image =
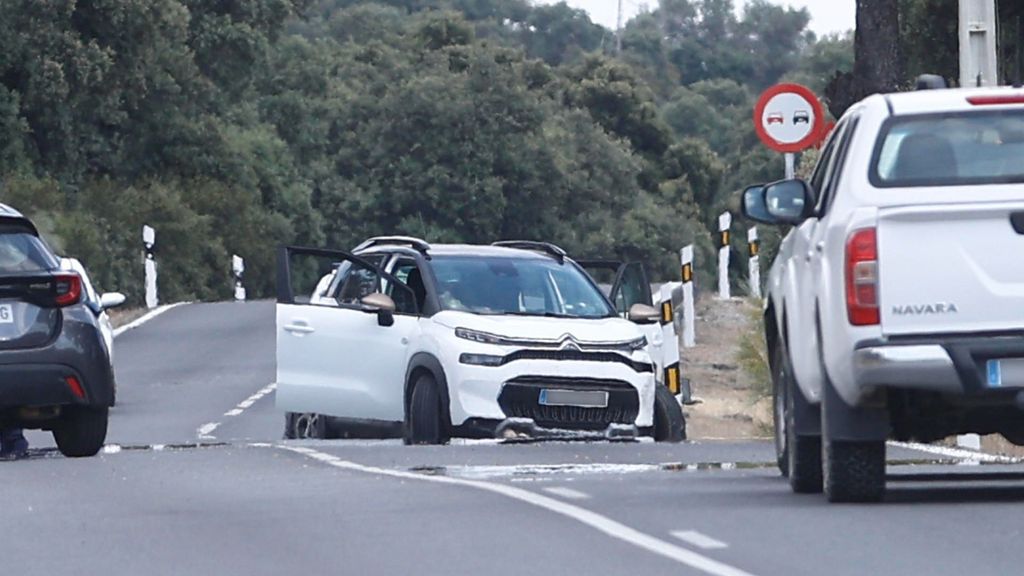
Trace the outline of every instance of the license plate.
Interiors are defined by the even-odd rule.
[[[8,304],[0,304],[0,324],[10,324],[14,322],[13,311],[12,305]]]
[[[539,404],[547,406],[570,406],[592,408],[606,408],[608,404],[608,393],[604,391],[586,391],[574,390],[542,389],[539,398]]]
[[[1024,387],[1024,358],[1014,358],[1012,359],[1000,359],[987,361],[986,369],[989,388],[1018,387]]]

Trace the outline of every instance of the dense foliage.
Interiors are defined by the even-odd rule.
[[[696,242],[703,281],[708,279],[713,247],[708,229],[743,184],[778,177],[783,163],[758,145],[749,120],[752,100],[761,89],[781,79],[794,79],[820,90],[835,71],[852,67],[850,37],[815,38],[807,29],[807,13],[753,0],[739,13],[731,0],[661,0],[659,7],[628,22],[618,55],[613,34],[565,4],[535,5],[521,0],[6,0],[0,32],[0,198],[35,217],[60,253],[81,257],[103,288],[124,290],[136,302],[141,301],[141,226],[156,227],[162,299],[217,299],[230,295],[230,253],[245,256],[250,294],[272,294],[274,246],[284,242],[348,248],[369,234],[408,233],[436,241],[487,242],[504,238],[548,239],[577,255],[645,258],[662,278],[675,273],[678,248]]]

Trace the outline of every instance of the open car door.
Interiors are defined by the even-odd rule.
[[[311,248],[282,247],[278,255],[276,321],[277,379],[276,405],[282,411],[316,413],[334,417],[365,420],[402,421],[404,417],[404,383],[407,364],[407,343],[418,327],[417,298],[405,284],[381,269],[379,263],[344,252]]]
[[[626,317],[631,306],[638,303],[653,306],[653,299],[648,278],[642,262],[626,263],[614,260],[583,260],[577,262],[594,280],[611,301],[620,315]],[[659,323],[638,326],[647,338],[649,345],[649,352],[656,366],[656,373],[660,382],[664,371],[663,353],[664,335]]]

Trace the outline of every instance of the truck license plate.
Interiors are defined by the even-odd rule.
[[[1024,358],[1012,358],[1010,359],[1000,359],[987,361],[986,369],[989,388],[1020,387],[1024,387]]]
[[[552,406],[569,406],[593,408],[606,408],[608,404],[608,393],[604,391],[589,391],[573,390],[543,389],[540,391],[539,402],[541,405]]]

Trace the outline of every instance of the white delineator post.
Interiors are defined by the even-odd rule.
[[[674,396],[680,394],[681,390],[680,358],[679,341],[675,328],[673,302],[673,293],[675,286],[670,282],[661,287],[659,297],[661,312],[660,321],[664,343],[662,349],[664,372],[664,382]]]
[[[242,280],[245,267],[243,258],[237,255],[232,255],[232,271],[235,285],[234,290],[234,297],[236,301],[245,301],[246,297],[246,291],[243,285]]]
[[[718,264],[719,290],[719,297],[723,299],[729,299],[731,295],[729,283],[729,268],[730,258],[729,237],[732,220],[731,213],[725,212],[719,216],[719,260]]]
[[[995,0],[959,0],[959,43],[960,83],[961,87],[972,87],[981,86],[992,87],[998,85],[996,5]]]
[[[144,260],[145,272],[145,301],[147,308],[151,309],[156,308],[159,304],[157,288],[157,268],[154,255],[155,241],[155,230],[147,225],[143,225],[143,241],[145,252]]]
[[[681,249],[681,273],[683,301],[683,313],[682,344],[684,348],[695,348],[695,311],[693,277],[693,245],[691,244]]]
[[[759,251],[759,243],[757,227],[755,226],[749,229],[747,235],[749,255],[749,276],[750,294],[752,297],[760,299],[762,297],[760,284]]]

